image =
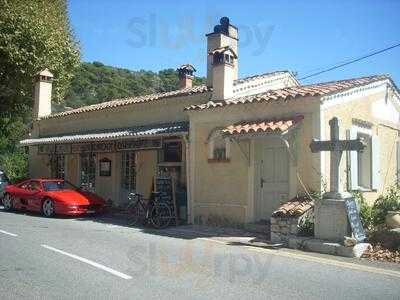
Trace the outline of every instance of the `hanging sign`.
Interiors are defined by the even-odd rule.
[[[71,152],[74,153],[85,153],[93,151],[90,143],[80,143],[78,144],[72,144],[71,147]]]
[[[118,151],[125,150],[135,150],[156,149],[161,149],[162,147],[162,140],[160,139],[139,139],[135,140],[121,140],[116,143],[116,147]]]
[[[38,145],[38,154],[51,154],[55,152],[55,146],[54,144],[50,144],[48,145]]]
[[[99,176],[111,176],[111,160],[107,158],[104,158],[99,161],[100,168],[99,166]]]

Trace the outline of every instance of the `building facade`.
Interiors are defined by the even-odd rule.
[[[178,67],[179,89],[169,92],[115,100],[58,113],[51,114],[51,86],[52,74],[46,70],[37,75],[33,129],[30,138],[21,141],[21,145],[29,147],[29,168],[31,177],[62,177],[77,185],[90,189],[117,205],[125,205],[129,191],[136,191],[148,197],[153,189],[154,177],[158,174],[167,174],[175,179],[177,189],[184,198],[180,212],[189,223],[209,221],[215,219],[241,223],[268,220],[271,214],[280,204],[306,191],[323,191],[329,179],[329,153],[311,153],[309,145],[313,138],[322,140],[329,139],[329,120],[333,117],[340,119],[340,139],[359,138],[365,140],[366,148],[363,152],[345,152],[341,165],[341,181],[344,190],[361,190],[371,203],[388,187],[398,181],[400,153],[399,144],[400,101],[399,92],[392,80],[386,75],[373,76],[307,85],[301,85],[289,71],[278,71],[238,79],[238,29],[223,18],[207,36],[207,85],[192,86],[194,67],[188,64]]]

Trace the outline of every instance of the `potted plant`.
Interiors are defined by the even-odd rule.
[[[393,229],[396,228],[400,228],[400,210],[396,210],[398,211],[388,211],[387,216],[386,214],[385,222],[388,227]]]
[[[400,186],[394,186],[389,189],[387,194],[379,197],[374,205],[374,209],[376,209],[375,222],[377,224],[385,224],[390,228],[400,228]]]

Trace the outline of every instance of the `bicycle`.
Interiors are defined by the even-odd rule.
[[[130,193],[128,197],[129,202],[128,203],[127,209],[130,216],[130,220],[129,225],[134,226],[138,224],[139,222],[145,225],[146,224],[151,223],[152,226],[158,229],[162,229],[168,227],[172,219],[172,215],[170,207],[166,204],[158,201],[158,193],[153,192],[151,198],[147,202],[144,198],[143,195],[135,193]]]

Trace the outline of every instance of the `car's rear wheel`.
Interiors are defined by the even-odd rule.
[[[49,198],[45,198],[42,204],[42,212],[45,217],[50,217],[54,216],[55,213],[54,204],[53,200]]]
[[[2,201],[3,203],[4,209],[7,211],[11,211],[13,209],[14,205],[14,201],[13,197],[9,194],[5,194]]]

